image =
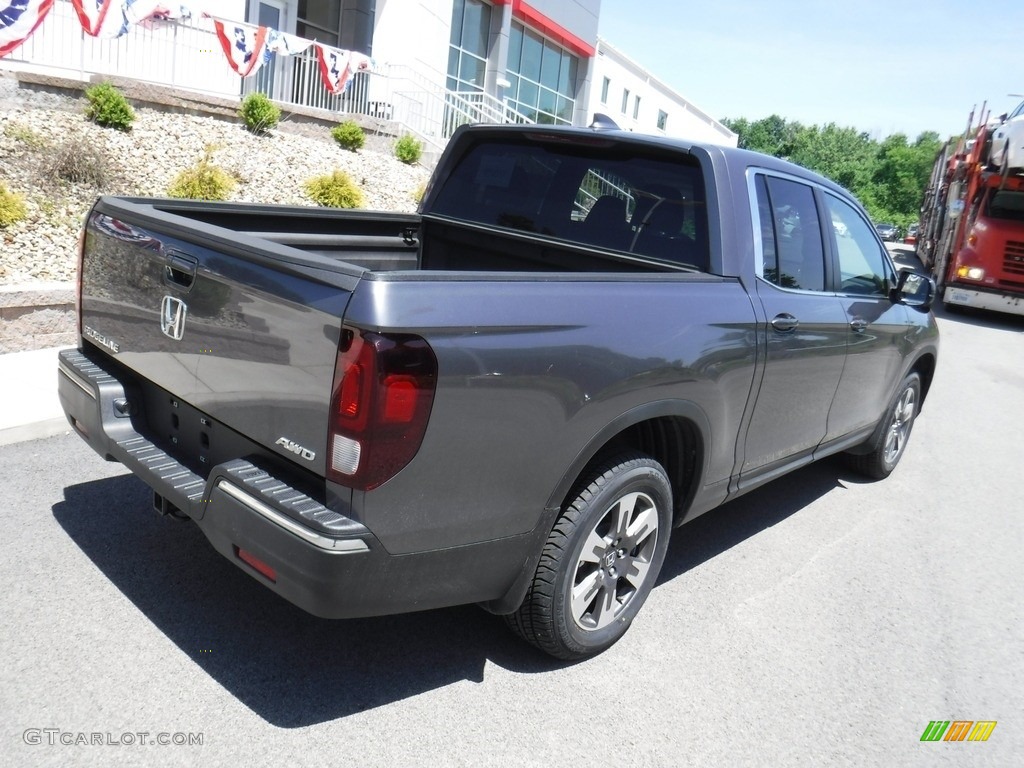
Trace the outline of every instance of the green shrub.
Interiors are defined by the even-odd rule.
[[[0,181],[0,228],[5,228],[23,219],[27,216],[27,210],[22,196],[10,190]]]
[[[88,102],[85,112],[87,118],[101,126],[113,128],[124,131],[130,131],[135,117],[135,113],[121,92],[109,83],[105,82],[85,89],[85,96]]]
[[[335,126],[331,131],[331,135],[339,145],[343,148],[354,152],[363,147],[365,140],[365,134],[362,128],[353,120],[349,120]]]
[[[397,140],[395,147],[395,156],[404,163],[409,164],[415,163],[421,158],[423,146],[422,143],[409,135],[404,135]]]
[[[208,148],[203,157],[197,164],[179,173],[168,188],[168,194],[172,197],[209,201],[226,200],[237,184],[235,179],[223,169],[212,163],[212,150]]]
[[[322,206],[340,208],[361,208],[364,204],[364,198],[360,189],[347,174],[340,170],[335,170],[332,174],[313,178],[304,184],[305,192],[316,202]]]
[[[255,134],[263,134],[277,126],[281,116],[281,111],[265,94],[255,92],[249,94],[242,100],[239,114],[249,131]]]
[[[83,137],[77,136],[63,140],[52,149],[43,166],[46,175],[53,181],[61,180],[76,183],[87,183],[99,188],[105,186],[111,177],[111,161],[103,146],[89,141]]]

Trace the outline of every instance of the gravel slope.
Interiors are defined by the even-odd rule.
[[[173,177],[202,158],[207,147],[213,147],[213,161],[240,181],[230,198],[235,201],[315,205],[302,191],[302,183],[338,168],[348,173],[364,192],[366,208],[397,211],[415,210],[417,193],[429,175],[426,169],[401,163],[391,153],[390,142],[383,137],[368,137],[367,147],[355,153],[341,149],[330,136],[328,128],[303,125],[301,134],[283,126],[265,138],[252,135],[237,123],[210,116],[175,114],[148,108],[136,108],[136,119],[130,134],[99,127],[83,118],[85,100],[40,93],[21,97],[16,103],[0,101],[0,183],[24,196],[29,218],[0,230],[0,286],[74,280],[77,240],[82,220],[97,194],[164,196]],[[102,186],[58,180],[47,169],[61,146],[76,136],[100,150],[107,160],[110,179]]]

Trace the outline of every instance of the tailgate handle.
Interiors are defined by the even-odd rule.
[[[198,264],[198,260],[194,257],[175,251],[168,251],[167,256],[167,261],[164,268],[164,281],[168,284],[189,290],[194,285]]]

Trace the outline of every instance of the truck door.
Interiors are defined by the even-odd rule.
[[[832,244],[836,255],[836,288],[848,322],[848,341],[846,365],[829,415],[827,440],[835,439],[875,424],[885,410],[897,384],[903,362],[901,342],[909,330],[908,308],[890,301],[888,294],[895,281],[895,270],[873,228],[854,207],[826,191],[822,196],[833,222]]]
[[[795,179],[770,173],[757,173],[753,178],[756,212],[760,232],[756,289],[767,319],[760,331],[767,357],[746,438],[741,474],[762,473],[805,454],[809,462],[811,454],[826,434],[828,413],[843,370],[849,327],[842,304],[834,293],[825,290],[829,283],[823,241],[823,229],[813,187]]]

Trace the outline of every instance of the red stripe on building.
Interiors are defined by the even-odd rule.
[[[594,56],[595,48],[556,22],[521,0],[492,0],[495,5],[508,5],[511,1],[513,16],[549,37],[579,56],[589,58]]]

